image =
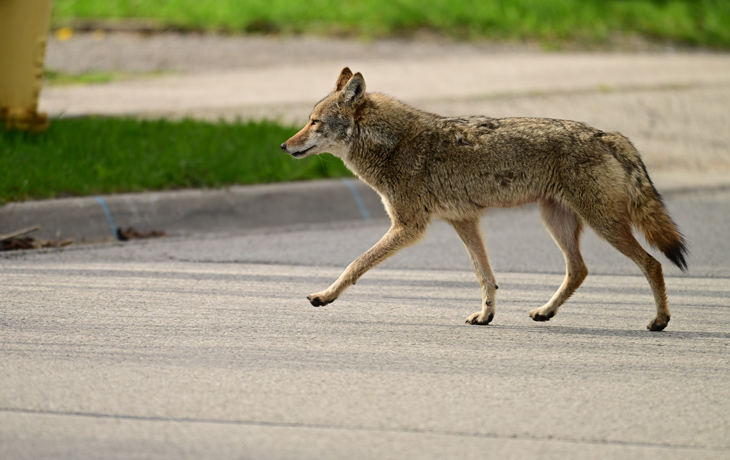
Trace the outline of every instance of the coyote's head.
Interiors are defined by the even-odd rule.
[[[363,101],[365,94],[365,82],[363,76],[359,73],[353,74],[349,68],[345,67],[341,72],[333,92],[318,103],[313,110],[306,125],[296,134],[280,146],[284,151],[296,158],[303,158],[310,155],[327,152],[344,159],[346,158],[350,149],[352,136],[355,125],[355,117],[358,108]]]

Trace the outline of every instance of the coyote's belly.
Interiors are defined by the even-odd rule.
[[[518,174],[507,173],[495,174],[490,177],[481,177],[476,181],[457,184],[453,183],[448,185],[444,184],[431,190],[430,198],[433,203],[434,215],[440,218],[450,220],[459,219],[476,214],[481,214],[489,208],[496,207],[510,208],[519,206],[537,201],[540,197],[545,195],[545,191],[534,187],[530,181]]]
[[[491,207],[515,207],[530,203],[549,193],[550,187],[550,175],[544,174],[545,169],[535,164],[540,162],[535,159],[525,162],[517,161],[513,158],[496,161],[489,152],[464,152],[454,155],[449,160],[427,169],[424,179],[424,193],[432,203],[437,217],[452,219],[468,214],[479,213]]]

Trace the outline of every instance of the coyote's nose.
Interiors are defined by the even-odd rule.
[[[286,143],[282,143],[281,146],[280,146],[282,150],[286,151]]]

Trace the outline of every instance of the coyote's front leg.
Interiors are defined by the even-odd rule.
[[[350,264],[342,274],[327,290],[306,296],[314,307],[327,305],[337,299],[341,293],[351,285],[355,284],[364,273],[399,250],[416,242],[423,235],[426,225],[405,226],[393,224],[385,235],[371,248]]]
[[[474,219],[459,221],[450,221],[462,240],[466,248],[473,265],[475,273],[482,289],[482,310],[473,314],[466,320],[467,323],[477,325],[485,325],[490,323],[494,317],[496,306],[496,300],[495,295],[498,288],[494,275],[490,266],[484,246],[481,234],[479,217],[472,218]]]

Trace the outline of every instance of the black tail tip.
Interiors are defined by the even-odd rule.
[[[678,268],[684,272],[688,272],[688,265],[686,259],[688,252],[683,240],[674,245],[669,248],[664,252],[667,258],[675,264]]]

